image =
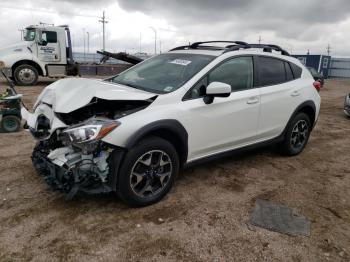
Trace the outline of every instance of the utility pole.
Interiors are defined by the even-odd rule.
[[[21,36],[21,41],[23,41],[23,37],[25,29],[18,29],[19,32],[20,30]]]
[[[331,47],[329,43],[327,47],[328,48],[326,48],[328,56],[329,56],[331,51]]]
[[[89,39],[90,37],[89,32],[87,32],[87,52],[89,55]]]
[[[157,54],[157,32],[155,28],[154,27],[150,27],[154,32],[155,36],[154,47],[154,53]]]
[[[161,55],[162,51],[162,43],[160,38],[159,40],[159,52]]]
[[[103,47],[102,51],[105,51],[105,24],[108,23],[108,22],[105,17],[105,11],[103,11],[103,15],[100,21],[99,19],[99,22],[101,22],[103,26]]]
[[[141,33],[140,31],[139,44],[139,52],[141,55],[142,45],[142,41],[141,43],[142,37]]]
[[[84,51],[84,63],[86,60],[86,50],[85,35],[85,28],[83,28],[83,37]]]
[[[262,39],[260,35],[259,36],[258,41],[260,45],[262,40]]]

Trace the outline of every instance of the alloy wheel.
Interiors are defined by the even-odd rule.
[[[294,149],[298,149],[302,148],[305,144],[307,140],[309,131],[309,128],[307,122],[304,120],[299,120],[295,125],[292,131],[291,135],[291,139],[290,141],[291,145]]]
[[[140,197],[145,198],[150,197],[156,195],[162,191],[166,186],[169,182],[171,177],[173,166],[172,162],[168,154],[161,150],[153,150],[144,154],[136,161],[131,170],[130,179],[130,185],[133,192]]]

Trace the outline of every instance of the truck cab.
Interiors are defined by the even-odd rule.
[[[17,44],[2,48],[0,48],[0,63],[5,69],[6,74],[14,80],[17,85],[28,86],[35,85],[39,76],[54,77],[63,77],[69,75],[77,75],[78,72],[77,67],[74,63],[72,55],[72,51],[70,33],[68,26],[31,25],[26,28],[24,34],[24,41]]]

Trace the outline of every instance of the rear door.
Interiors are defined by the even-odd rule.
[[[277,58],[264,56],[259,56],[256,65],[258,69],[258,76],[259,80],[261,105],[258,129],[258,134],[259,140],[264,140],[276,137],[282,133],[288,122],[290,117],[294,111],[302,102],[301,91],[302,85],[298,84],[298,78],[300,78],[302,69],[290,62],[282,60]]]
[[[238,147],[254,142],[256,138],[260,102],[258,89],[254,87],[253,60],[251,56],[245,56],[241,57],[236,57],[221,63],[197,83],[188,93],[184,99],[183,106],[183,120],[185,125],[189,131],[189,159],[192,160]],[[203,100],[206,86],[212,82],[223,82],[231,85],[232,91],[230,97],[222,98],[217,96],[212,104],[205,104]]]

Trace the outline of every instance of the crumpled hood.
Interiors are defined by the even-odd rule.
[[[69,113],[82,107],[88,104],[94,97],[107,100],[146,100],[155,96],[156,94],[147,92],[129,87],[104,81],[91,79],[77,78],[68,78],[57,81],[46,87],[40,95],[36,103],[43,102],[52,106],[54,111],[60,113]]]

